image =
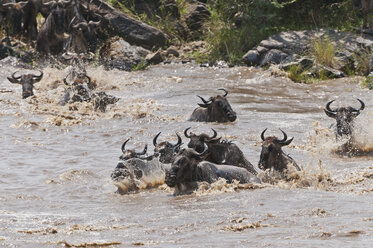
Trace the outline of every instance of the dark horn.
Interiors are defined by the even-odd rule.
[[[16,80],[20,79],[22,75],[21,75],[17,77],[15,77],[15,74],[19,71],[17,71],[12,74],[12,78]]]
[[[212,128],[211,128],[213,132],[213,136],[211,137],[208,138],[211,139],[212,139],[216,137],[217,136],[217,132]]]
[[[122,145],[121,149],[123,153],[125,152],[125,148],[126,144],[130,139],[127,139]]]
[[[332,103],[336,100],[333,100],[329,101],[326,105],[326,110],[330,112],[336,112],[336,111],[331,109],[330,107],[331,103]]]
[[[146,144],[143,151],[135,154],[139,155],[145,155],[147,151],[147,144]]]
[[[204,104],[208,104],[210,102],[208,101],[207,101],[202,97],[198,95],[196,96],[198,97],[202,100]]]
[[[263,130],[261,134],[261,137],[262,141],[265,141],[264,133],[266,132],[267,128]]]
[[[189,136],[187,132],[188,132],[188,130],[192,127],[188,127],[188,128],[184,130],[184,134],[186,138],[190,138],[190,134]]]
[[[180,146],[182,142],[182,140],[180,136],[179,136],[177,132],[176,135],[178,138],[178,142],[174,145],[172,146],[175,147]]]
[[[157,140],[158,136],[162,133],[160,132],[154,137],[153,141],[153,145],[156,146],[157,146]]]
[[[361,106],[360,109],[357,111],[361,111],[365,108],[365,104],[362,100],[358,99],[356,99],[360,102]]]
[[[222,96],[225,97],[228,95],[228,91],[227,90],[223,88],[219,88],[218,90],[221,90],[225,92],[226,93]]]
[[[91,82],[91,78],[87,75],[84,76],[88,79],[87,85],[88,84],[89,86]]]
[[[286,142],[287,138],[287,134],[282,130],[280,128],[280,130],[283,134],[284,135],[283,139],[279,141],[279,143],[283,143]]]

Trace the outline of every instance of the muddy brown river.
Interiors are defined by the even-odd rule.
[[[21,100],[21,86],[9,83],[6,77],[18,68],[5,61],[0,63],[0,235],[0,247],[86,247],[90,246],[113,247],[340,247],[373,247],[373,156],[345,157],[332,153],[338,146],[330,126],[335,121],[326,116],[323,109],[328,100],[336,99],[332,106],[360,106],[356,98],[362,99],[367,107],[356,120],[356,135],[362,148],[369,152],[373,147],[373,99],[370,91],[360,86],[361,78],[338,79],[310,85],[298,84],[260,69],[244,67],[226,68],[205,68],[194,65],[163,65],[137,72],[106,71],[99,67],[88,67],[88,74],[97,81],[99,89],[122,99],[114,105],[109,105],[106,113],[95,112],[89,103],[59,106],[64,90],[61,80],[67,73],[67,69],[44,68],[44,78],[35,85],[35,96]],[[295,141],[283,150],[292,156],[303,169],[293,180],[250,185],[227,184],[223,181],[216,182],[209,188],[201,188],[191,195],[173,196],[172,190],[165,185],[126,195],[117,194],[110,175],[117,163],[123,141],[131,137],[127,147],[141,150],[146,143],[152,152],[152,138],[162,130],[159,140],[177,141],[175,132],[182,134],[186,127],[192,127],[192,132],[210,132],[212,127],[225,139],[233,140],[243,151],[247,159],[257,168],[260,152],[260,133],[268,127],[267,135],[281,135],[280,127]],[[186,122],[199,100],[197,94],[205,98],[220,93],[217,88],[226,88],[229,92],[228,99],[239,117],[234,123],[224,124]],[[183,136],[184,147],[187,139]]]

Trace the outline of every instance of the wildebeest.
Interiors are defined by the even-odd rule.
[[[336,121],[336,137],[339,138],[343,136],[348,136],[352,135],[353,121],[360,113],[365,107],[365,105],[363,101],[359,99],[357,99],[360,103],[360,108],[356,109],[350,106],[348,107],[340,107],[335,109],[331,109],[330,105],[336,100],[332,100],[327,103],[325,108],[324,110],[327,116],[328,116],[335,119]]]
[[[12,83],[22,84],[22,95],[23,99],[24,99],[33,95],[33,84],[40,81],[41,80],[43,76],[43,72],[42,71],[38,71],[40,72],[40,75],[30,74],[24,74],[17,76],[16,77],[16,73],[18,73],[18,70],[11,75],[11,77],[7,77],[7,79]]]
[[[127,144],[130,139],[128,139],[122,144],[121,149],[123,154],[118,158],[122,160],[127,160],[131,158],[146,158],[144,157],[140,157],[145,155],[147,151],[147,145],[145,145],[143,151],[141,152],[136,152],[135,150],[131,149],[125,149],[126,144]]]
[[[190,193],[197,189],[199,182],[203,182],[212,183],[218,180],[218,178],[224,178],[230,183],[236,180],[242,183],[259,183],[260,181],[256,176],[245,169],[239,167],[227,165],[218,165],[210,162],[204,161],[208,150],[207,145],[206,148],[201,154],[197,152],[193,149],[189,148],[181,149],[175,158],[170,169],[166,169],[165,183],[170,187],[174,187],[175,189],[174,194],[181,194]]]
[[[96,50],[97,41],[96,34],[96,29],[100,24],[100,22],[96,22],[90,21],[88,23],[84,21],[74,25],[72,25],[72,50],[78,53],[87,53],[88,51],[93,52]]]
[[[160,131],[153,139],[154,151],[155,154],[159,154],[159,161],[162,163],[166,164],[171,163],[178,152],[182,144],[182,140],[180,136],[176,133],[178,140],[176,144],[173,144],[167,141],[163,141],[159,143],[157,143],[157,139],[161,133]]]
[[[293,159],[282,151],[282,147],[288,145],[292,142],[293,138],[287,140],[287,134],[280,129],[284,136],[282,140],[280,140],[274,136],[265,137],[264,135],[267,129],[267,127],[261,134],[262,144],[262,148],[258,165],[259,168],[263,170],[268,170],[266,169],[272,170],[272,169],[281,173],[288,169],[288,165],[293,165],[300,172],[300,168]]]
[[[214,97],[210,97],[207,102],[203,97],[196,95],[201,99],[203,103],[197,104],[201,107],[197,107],[193,112],[191,116],[188,120],[190,121],[207,122],[231,122],[235,121],[237,117],[235,112],[232,109],[226,97],[228,95],[228,91],[224,89],[219,89],[226,93],[223,95],[218,95]]]
[[[146,156],[147,146],[146,144],[142,152],[137,152],[133,150],[125,149],[125,147],[129,139],[127,139],[122,145],[121,149],[123,153],[119,158],[120,158],[119,162],[114,170],[111,174],[111,177],[117,187],[117,192],[121,194],[141,189],[150,188],[164,183],[165,175],[165,168],[163,164],[159,162],[158,158],[152,155],[150,156]]]
[[[52,53],[57,54],[62,52],[64,47],[64,43],[65,43],[68,37],[65,33],[64,17],[65,13],[65,7],[71,3],[71,0],[66,1],[53,1],[43,4],[46,5],[51,6],[51,11],[37,36],[37,44],[36,49],[41,53],[47,54]]]
[[[18,2],[18,3],[13,0],[8,0],[10,1],[1,1],[0,6],[0,16],[4,30],[6,34],[6,41],[9,46],[10,44],[9,33],[8,29],[8,25],[10,26],[12,35],[19,34],[22,30],[22,22],[23,8],[27,5],[27,1]]]
[[[190,127],[184,130],[184,135],[190,140],[187,147],[192,148],[198,152],[202,152],[206,143],[208,147],[208,153],[205,160],[216,164],[222,164],[231,165],[244,168],[250,172],[256,175],[257,173],[254,167],[245,157],[243,153],[238,146],[233,143],[229,141],[221,141],[221,138],[216,138],[217,133],[213,128],[212,130],[214,134],[211,137],[206,134],[197,135],[191,132],[188,134]]]

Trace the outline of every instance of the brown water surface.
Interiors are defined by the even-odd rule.
[[[3,62],[0,66],[0,144],[0,247],[53,247],[93,245],[120,247],[142,246],[151,247],[206,247],[370,247],[373,243],[373,156],[347,157],[338,156],[331,151],[337,148],[333,132],[328,127],[335,121],[324,114],[323,109],[327,101],[335,99],[335,106],[349,105],[359,107],[356,97],[366,102],[366,108],[356,120],[356,134],[365,150],[370,151],[373,147],[373,100],[369,91],[360,87],[358,78],[332,80],[311,85],[297,84],[259,69],[243,67],[227,68],[204,68],[193,65],[169,65],[155,66],[140,72],[105,71],[101,68],[88,68],[89,75],[97,81],[99,89],[121,98],[119,102],[109,107],[106,113],[95,113],[90,104],[84,103],[67,106],[59,106],[64,89],[61,80],[68,71],[45,68],[43,80],[35,85],[34,97],[21,100],[21,86],[9,83],[6,78],[17,68]],[[295,140],[283,150],[292,156],[303,169],[291,182],[278,181],[255,186],[230,184],[218,180],[210,189],[203,188],[190,195],[173,197],[171,189],[164,185],[158,188],[127,195],[116,194],[110,175],[121,153],[120,147],[125,139],[132,138],[127,146],[141,150],[146,142],[152,151],[152,139],[157,132],[163,131],[159,139],[176,142],[175,132],[181,133],[189,126],[193,132],[210,132],[213,127],[224,139],[232,139],[243,151],[248,160],[256,166],[259,160],[261,130],[268,128],[267,135],[281,135],[279,127]],[[228,98],[238,117],[236,122],[227,124],[207,123],[192,123],[186,121],[198,102],[197,94],[207,98],[218,93],[217,89],[223,87],[229,91]],[[188,140],[183,136],[184,146]]]

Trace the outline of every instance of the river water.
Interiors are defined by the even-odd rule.
[[[97,81],[99,89],[122,99],[114,105],[109,106],[106,113],[96,113],[89,104],[84,103],[68,106],[59,106],[64,89],[61,79],[66,76],[67,69],[44,68],[44,78],[35,85],[34,96],[25,100],[21,99],[21,86],[9,83],[6,77],[19,68],[3,61],[0,68],[0,159],[0,247],[52,247],[100,245],[104,247],[248,247],[342,247],[371,247],[373,240],[373,157],[369,155],[356,157],[344,157],[332,153],[338,145],[329,126],[335,121],[324,114],[323,109],[328,100],[337,99],[332,107],[347,105],[359,107],[358,97],[366,103],[366,108],[356,120],[356,134],[365,150],[370,151],[373,146],[373,100],[370,92],[359,85],[360,78],[338,79],[310,85],[298,84],[270,72],[248,67],[222,68],[205,68],[190,64],[163,65],[137,72],[106,71],[99,67],[88,67],[88,74]],[[231,139],[242,149],[247,159],[256,166],[261,152],[260,134],[264,128],[268,128],[266,135],[281,135],[280,127],[295,141],[283,150],[292,156],[303,169],[292,181],[279,181],[253,186],[230,184],[220,180],[208,189],[202,188],[191,195],[173,196],[172,190],[165,185],[136,193],[121,195],[115,193],[116,188],[109,175],[115,167],[121,152],[120,148],[124,140],[131,138],[127,146],[141,151],[146,143],[152,151],[152,137],[162,130],[159,140],[177,141],[175,132],[181,134],[189,126],[194,133],[211,132],[212,127],[225,139]],[[228,98],[239,119],[232,123],[226,124],[208,123],[193,123],[186,121],[198,102],[197,94],[206,98],[220,93],[217,88],[225,88],[229,91]],[[184,145],[188,140],[183,136]]]

